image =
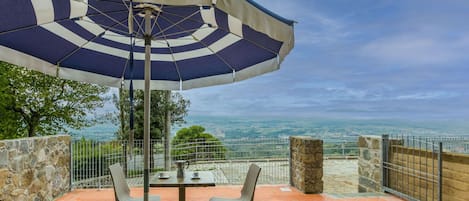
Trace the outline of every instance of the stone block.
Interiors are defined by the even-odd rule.
[[[381,149],[381,139],[382,141],[381,137],[377,138],[371,138],[371,148],[374,149]]]
[[[358,191],[359,193],[363,193],[368,192],[367,188],[361,185],[358,185]]]
[[[62,156],[58,157],[57,165],[60,167],[65,167],[69,165],[70,163],[70,156],[68,155],[60,155]]]
[[[364,157],[362,158],[367,161],[371,160],[371,157],[370,150],[366,149],[362,151],[360,157]]]
[[[306,170],[305,168],[305,173],[308,173],[305,176],[305,180],[312,181],[318,180],[322,180],[323,174],[323,169],[321,168],[307,168]]]
[[[365,138],[366,137],[361,136],[358,138],[358,147],[361,148],[365,148],[369,146],[367,146],[367,142]]]
[[[39,163],[45,162],[48,158],[45,153],[45,150],[44,149],[40,149],[38,153],[36,153],[37,161]],[[49,158],[52,159],[54,158]]]
[[[323,193],[323,187],[324,185],[322,180],[312,180],[314,181],[310,181],[306,182],[303,192],[307,194],[318,194]]]
[[[28,140],[21,140],[20,143],[19,149],[22,154],[26,154],[30,153],[30,148],[31,146],[29,142],[31,141]]]
[[[15,197],[17,197],[24,194],[25,192],[25,190],[23,189],[16,189],[14,190],[9,194]]]
[[[2,168],[7,167],[7,166],[9,163],[9,154],[8,150],[4,149],[1,149],[0,152],[0,168]]]
[[[22,186],[26,186],[26,187],[30,186],[34,178],[34,171],[31,169],[30,169],[23,171],[21,174],[21,180],[20,185]]]
[[[1,170],[0,168],[0,186],[6,186],[4,185],[8,184],[8,179],[10,176],[11,172],[6,168],[2,168]]]
[[[371,189],[372,190],[375,192],[379,192],[381,188],[381,183],[376,181],[374,181],[366,177],[359,176],[359,185],[366,187],[369,191],[368,191],[369,193]]]
[[[38,180],[34,180],[31,185],[29,189],[31,193],[36,193],[40,192],[43,187],[43,186],[42,182]]]

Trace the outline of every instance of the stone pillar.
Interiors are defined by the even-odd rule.
[[[305,193],[323,193],[323,183],[322,179],[323,175],[323,141],[309,137],[303,136],[290,136],[290,185]]]
[[[367,135],[363,136],[360,136],[358,142],[359,152],[358,169],[359,179],[358,192],[381,192],[382,177],[381,173],[382,169],[381,167],[382,161],[382,141],[381,136],[376,136]]]

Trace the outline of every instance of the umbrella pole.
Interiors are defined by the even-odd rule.
[[[151,22],[152,8],[145,8],[145,33],[144,37],[145,39],[145,72],[144,103],[144,201],[148,201],[149,193],[149,175],[150,165],[149,161],[150,137],[150,88],[151,66],[151,60],[150,56],[151,52]]]

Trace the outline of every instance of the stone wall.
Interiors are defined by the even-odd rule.
[[[302,136],[298,137],[292,136],[290,139],[290,151],[291,155],[290,164],[290,177],[291,181],[290,182],[292,186],[305,193],[323,193],[323,183],[322,179],[323,175],[323,142],[324,141]]]
[[[0,141],[0,201],[20,200],[23,201],[46,201],[53,200],[69,190],[70,186],[70,136],[58,135],[56,136],[39,137]]]
[[[382,143],[381,136],[360,136],[358,142],[359,152],[358,169],[359,179],[358,192],[377,192],[381,191],[382,175],[381,177],[382,149],[381,150]]]

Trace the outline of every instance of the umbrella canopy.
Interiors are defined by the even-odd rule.
[[[47,74],[68,79],[115,87],[120,87],[123,80],[128,84],[128,80],[133,79],[135,88],[144,89],[145,33],[143,7],[137,7],[142,1],[155,5],[151,20],[151,89],[174,90],[194,88],[235,82],[278,69],[280,63],[294,46],[293,21],[287,20],[261,7],[253,1],[237,0],[134,0],[132,7],[130,0],[3,0],[0,6],[0,60],[8,62],[43,72]],[[134,52],[134,69],[129,68],[130,50]],[[129,36],[135,37],[133,49],[130,42]]]
[[[122,83],[131,84],[138,88],[145,89],[144,106],[145,110],[144,119],[144,200],[148,200],[149,164],[149,136],[150,98],[149,93],[151,89],[173,90],[195,88],[234,82],[242,80],[278,69],[281,62],[294,46],[293,21],[287,20],[263,8],[251,0],[23,0],[3,0],[0,4],[0,60],[33,69],[53,76],[114,87],[121,87]]]

